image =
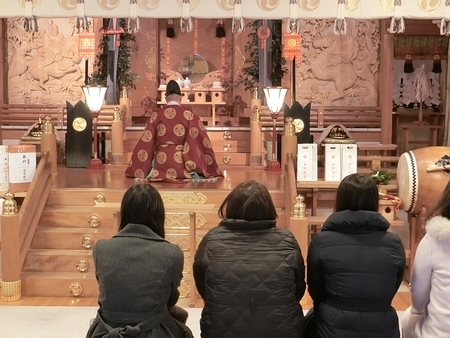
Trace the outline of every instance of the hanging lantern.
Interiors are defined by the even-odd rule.
[[[283,56],[287,59],[292,60],[295,58],[297,64],[300,63],[301,59],[301,36],[298,34],[293,34],[285,33],[284,35],[283,52]]]

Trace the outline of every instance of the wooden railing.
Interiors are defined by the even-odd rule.
[[[9,214],[3,214],[1,217],[1,259],[2,265],[1,278],[1,299],[4,301],[15,301],[21,299],[21,284],[20,275],[26,256],[28,252],[43,210],[52,187],[52,165],[49,152],[45,151],[40,160],[34,177],[32,181],[22,204],[18,212],[14,210],[10,210]],[[4,202],[10,204],[15,202],[13,200],[7,198]]]

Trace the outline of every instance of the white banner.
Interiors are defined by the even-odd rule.
[[[241,2],[241,11],[243,19],[289,19],[290,8],[289,10],[290,0],[189,0],[189,12],[191,17],[196,18],[222,19],[234,17],[235,2]],[[394,14],[394,0],[346,0],[344,17],[358,19],[373,19],[392,18]],[[401,11],[403,17],[411,19],[443,19],[445,10],[445,0],[402,0]],[[182,0],[137,0],[138,16],[148,18],[180,18],[182,14]],[[130,0],[84,0],[84,6],[85,16],[104,18],[125,18],[130,11]],[[32,15],[39,17],[51,17],[56,18],[73,17],[77,15],[78,0],[33,0]],[[337,17],[338,9],[338,0],[297,0],[297,16],[301,19],[331,19]],[[0,17],[4,18],[25,16],[25,0],[0,0]]]

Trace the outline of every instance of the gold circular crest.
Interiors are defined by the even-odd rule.
[[[427,12],[431,12],[437,9],[440,5],[440,1],[438,0],[418,0],[418,5],[421,10]]]
[[[160,1],[158,0],[139,0],[138,3],[139,7],[143,9],[144,10],[152,10],[156,9],[159,5]]]
[[[71,10],[76,8],[77,6],[77,0],[59,0],[59,6],[64,9],[67,10]]]
[[[223,10],[230,11],[234,9],[234,0],[217,0],[217,6]]]
[[[34,8],[40,4],[41,0],[34,0],[32,1],[33,5],[32,4],[33,8]],[[25,2],[27,1],[23,0],[20,0],[19,4],[24,8],[25,6]]]
[[[258,0],[257,2],[259,7],[263,10],[266,11],[271,11],[273,10],[279,5],[280,1],[278,0]]]
[[[293,122],[292,122],[295,128],[295,132],[296,134],[301,132],[302,130],[303,132],[304,126],[304,122],[300,119],[294,119]]]
[[[320,0],[299,0],[298,3],[298,5],[302,10],[307,11],[313,11],[319,6],[320,2]]]
[[[86,129],[87,123],[85,119],[83,118],[79,117],[75,119],[72,124],[74,130],[80,132]]]
[[[118,0],[97,0],[99,7],[105,10],[113,10],[118,6],[120,1]]]

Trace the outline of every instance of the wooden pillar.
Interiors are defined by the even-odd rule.
[[[388,28],[390,24],[389,20],[382,20],[381,25],[381,56],[380,75],[379,86],[381,114],[381,126],[380,143],[384,144],[388,144],[392,143],[392,106],[393,84],[394,45],[394,35],[388,32]]]
[[[17,205],[13,193],[7,192],[4,196],[5,200],[3,204],[3,215],[0,216],[1,222],[1,270],[1,289],[0,300],[9,302],[16,301],[21,299],[21,284],[20,273],[21,269],[20,256],[20,226],[19,215],[17,211]]]

